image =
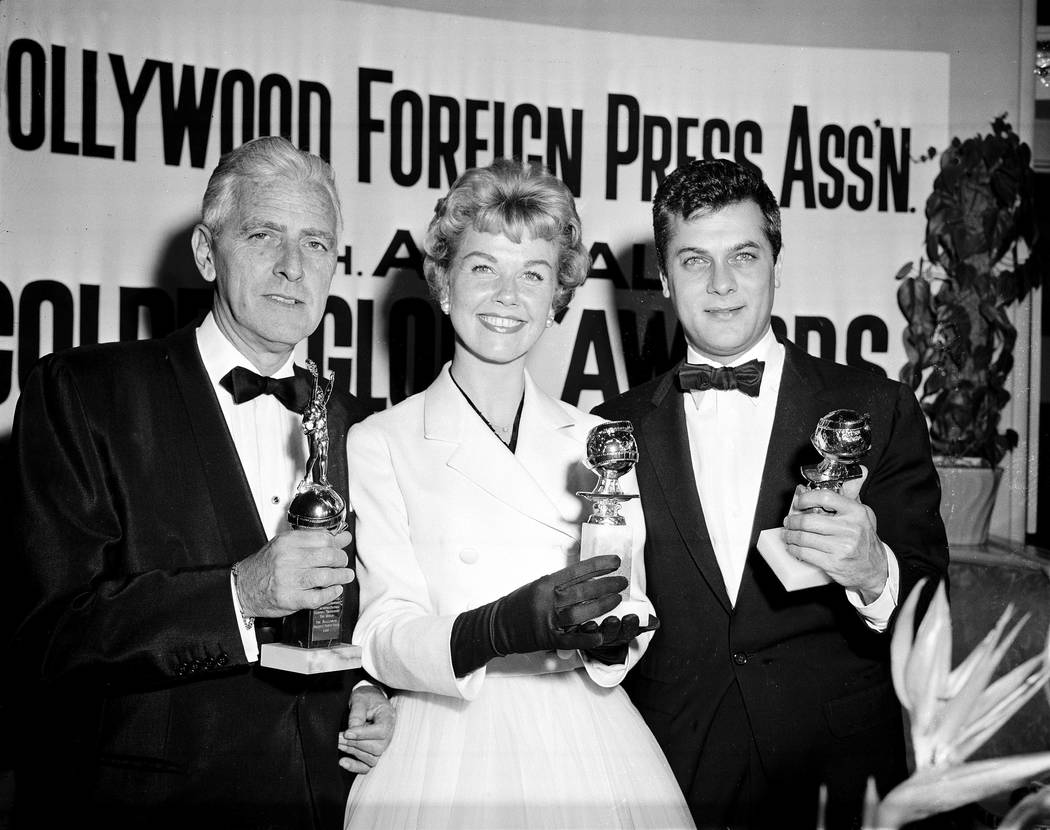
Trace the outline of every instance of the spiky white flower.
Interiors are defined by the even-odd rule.
[[[1050,752],[963,763],[981,746],[1050,679],[1050,631],[1043,652],[1027,661],[990,683],[1000,662],[1028,619],[1028,614],[1007,630],[1014,613],[1013,605],[1008,606],[993,629],[957,667],[951,668],[952,635],[950,610],[943,582],[939,587],[913,639],[915,614],[923,579],[913,590],[902,607],[891,644],[892,677],[898,697],[909,714],[916,772],[887,795],[879,806],[872,828],[891,828],[1008,790],[1050,769]]]

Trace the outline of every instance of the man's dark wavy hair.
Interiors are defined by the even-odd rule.
[[[780,210],[776,199],[755,166],[746,166],[728,159],[696,160],[675,170],[659,186],[653,204],[653,226],[658,265],[661,272],[665,273],[665,252],[673,219],[678,216],[686,220],[698,213],[718,210],[732,204],[752,200],[758,205],[765,219],[765,232],[775,259],[779,256],[782,244]]]

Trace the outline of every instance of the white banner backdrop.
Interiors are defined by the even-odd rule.
[[[329,0],[297,4],[268,0],[168,0],[163,4],[94,0],[6,0],[0,8],[3,134],[0,144],[0,436],[8,431],[21,378],[38,356],[64,346],[161,334],[192,317],[210,298],[190,258],[189,237],[209,173],[222,152],[256,135],[281,133],[333,162],[347,220],[328,315],[309,345],[310,354],[377,409],[425,387],[451,352],[450,332],[426,294],[419,250],[434,205],[460,171],[502,155],[535,156],[565,180],[575,192],[596,266],[571,307],[533,355],[533,370],[549,391],[585,408],[667,367],[684,348],[668,305],[660,295],[651,235],[651,198],[661,177],[691,157],[730,157],[759,166],[784,209],[784,280],[774,307],[777,325],[813,353],[895,375],[904,361],[894,273],[922,250],[924,203],[937,167],[925,155],[947,141],[949,60],[947,54],[787,47],[634,36],[504,22]]]

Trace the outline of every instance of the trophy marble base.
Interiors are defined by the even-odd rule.
[[[266,643],[261,646],[261,663],[263,667],[283,670],[301,674],[315,674],[354,669],[361,666],[361,647],[342,643],[326,647],[307,648],[279,643]]]
[[[609,575],[619,575],[625,577],[630,584],[633,546],[633,533],[631,527],[624,525],[612,525],[585,523],[581,529],[580,561],[601,555],[618,555],[621,561],[620,567]],[[630,585],[620,594],[625,600],[629,598]]]
[[[788,592],[826,585],[832,581],[826,572],[808,563],[798,560],[788,552],[783,538],[784,528],[772,528],[760,532],[757,543],[758,550]]]
[[[632,568],[633,533],[631,527],[626,525],[611,525],[584,523],[581,529],[581,540],[580,557],[581,561],[595,556],[612,554],[621,557],[621,566],[610,575],[619,575],[628,580],[628,587],[620,594],[621,602],[614,610],[594,619],[599,623],[608,617],[614,616],[621,618],[629,614],[636,614],[644,625],[648,618],[649,606],[643,601],[632,598],[631,572]]]

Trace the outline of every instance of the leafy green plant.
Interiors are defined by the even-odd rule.
[[[1011,396],[1004,386],[1013,364],[1016,330],[1008,318],[1007,309],[1039,284],[1048,261],[1047,245],[1037,235],[1034,174],[1029,147],[1019,139],[1003,115],[992,121],[992,133],[961,140],[955,137],[940,158],[940,170],[926,204],[925,260],[908,263],[898,271],[897,302],[908,323],[903,336],[907,359],[898,376],[915,391],[922,385],[920,401],[929,419],[933,452],[953,463],[964,457],[978,457],[982,465],[994,467],[1019,442],[1016,431],[999,429],[1001,413]]]

